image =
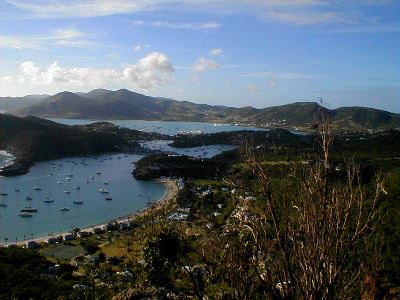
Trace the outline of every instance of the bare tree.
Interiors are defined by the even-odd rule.
[[[374,193],[368,193],[360,181],[360,169],[352,159],[345,163],[346,175],[344,181],[332,180],[329,175],[332,171],[329,162],[329,153],[333,140],[332,128],[326,115],[322,115],[318,127],[319,140],[322,150],[322,158],[307,164],[294,165],[288,177],[286,188],[278,192],[273,188],[267,168],[257,158],[250,146],[244,147],[241,152],[244,160],[257,179],[260,197],[265,201],[265,209],[260,209],[251,203],[241,204],[247,209],[249,218],[230,223],[230,226],[235,226],[237,232],[247,232],[252,239],[253,267],[270,296],[280,298],[329,299],[346,297],[354,285],[359,284],[364,275],[363,261],[355,263],[357,251],[364,248],[364,243],[368,243],[373,235],[378,216],[377,204],[383,187],[381,180],[377,180]]]

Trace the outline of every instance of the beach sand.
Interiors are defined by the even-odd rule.
[[[171,179],[157,179],[156,181],[161,183],[165,185],[166,189],[164,194],[157,202],[146,208],[142,210],[126,216],[115,219],[110,220],[110,221],[88,227],[84,228],[80,228],[80,231],[93,231],[94,228],[101,228],[106,225],[113,222],[126,222],[131,221],[138,217],[143,216],[151,212],[159,211],[165,205],[174,199],[177,194],[179,189],[175,181]],[[23,245],[30,241],[35,241],[39,243],[44,243],[51,237],[56,237],[63,236],[70,233],[68,232],[63,232],[51,235],[39,237],[31,239],[27,239],[22,241],[4,243],[0,243],[0,246],[5,246],[10,244],[17,245]]]

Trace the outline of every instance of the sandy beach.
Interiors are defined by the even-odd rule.
[[[143,216],[152,211],[156,211],[162,208],[166,204],[170,201],[174,199],[177,194],[179,189],[175,181],[171,179],[157,179],[156,181],[161,183],[167,188],[164,194],[157,202],[152,204],[144,209],[133,213],[132,214],[115,219],[115,218],[106,222],[99,224],[93,225],[89,227],[84,228],[80,228],[80,231],[93,231],[94,228],[102,228],[103,226],[113,222],[126,222],[131,221],[140,216]],[[51,237],[56,237],[63,236],[70,233],[68,232],[63,232],[59,233],[56,233],[52,235],[43,236],[16,242],[11,241],[7,243],[1,242],[0,246],[4,246],[12,244],[15,245],[23,245],[30,241],[35,241],[39,243],[45,242]]]

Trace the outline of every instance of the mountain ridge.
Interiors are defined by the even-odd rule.
[[[18,116],[26,116],[31,115],[48,118],[69,118],[109,120],[114,119],[132,119],[170,121],[191,121],[221,123],[236,123],[262,127],[307,128],[317,121],[317,115],[322,111],[329,115],[332,123],[335,127],[343,129],[356,130],[398,128],[400,124],[400,114],[392,113],[387,111],[365,107],[342,107],[334,109],[325,108],[314,102],[297,102],[276,106],[261,108],[256,108],[248,106],[238,108],[218,105],[198,104],[187,101],[180,101],[168,98],[148,96],[125,89],[120,89],[115,91],[103,89],[96,89],[86,93],[74,93],[66,91],[48,97],[31,105],[13,110],[9,112]]]

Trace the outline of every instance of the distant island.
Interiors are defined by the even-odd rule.
[[[343,107],[331,110],[323,107],[315,102],[297,102],[285,105],[257,109],[249,106],[240,108],[199,104],[158,97],[151,97],[124,89],[114,91],[103,89],[96,89],[86,93],[61,92],[55,95],[30,95],[23,97],[0,97],[0,110],[19,116],[34,116],[46,118],[61,118],[111,120],[131,119],[144,120],[179,121],[188,121],[237,124],[250,126],[307,130],[317,121],[316,116],[322,109],[328,114],[335,129],[343,131],[354,130],[360,131],[371,130],[378,130],[396,128],[400,127],[400,114],[393,113],[381,110],[363,107]]]

